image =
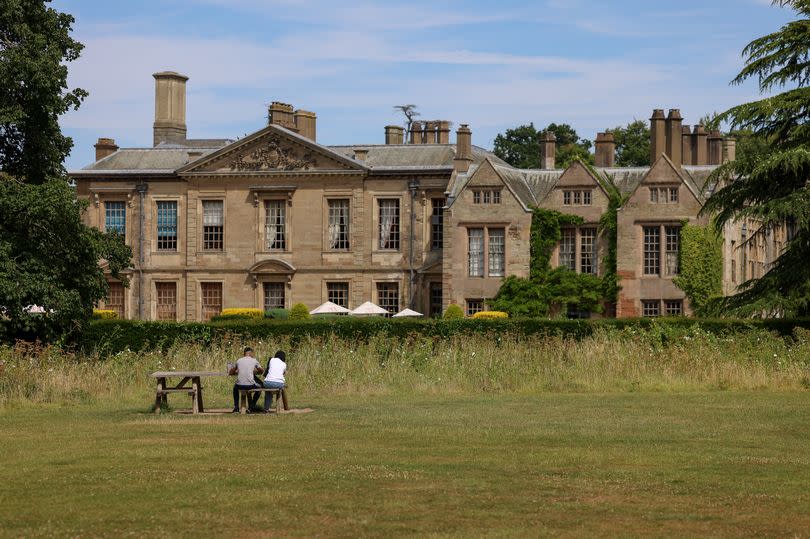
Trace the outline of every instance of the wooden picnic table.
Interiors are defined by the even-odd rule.
[[[203,396],[202,389],[201,378],[206,377],[215,377],[228,376],[229,374],[223,371],[158,371],[150,374],[149,376],[157,379],[157,383],[156,398],[154,408],[154,413],[160,413],[161,407],[167,404],[167,397],[169,393],[186,393],[192,397],[192,413],[196,414],[204,412]],[[166,381],[171,378],[181,378],[180,382],[171,388]],[[186,385],[190,382],[191,386]]]

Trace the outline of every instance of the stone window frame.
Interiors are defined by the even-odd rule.
[[[641,229],[639,236],[641,258],[639,259],[641,277],[645,279],[653,279],[657,278],[670,279],[680,274],[679,260],[680,246],[680,232],[683,224],[679,221],[650,221],[648,222],[635,222]],[[655,253],[648,248],[655,245]],[[673,229],[677,231],[674,236],[670,233]]]
[[[374,287],[375,303],[389,312],[385,317],[390,317],[399,312],[402,302],[402,287],[400,281],[384,280],[374,281]],[[381,294],[382,290],[385,287],[395,289],[396,299],[396,304],[389,304],[389,298]],[[388,290],[386,294],[391,293]]]
[[[219,285],[220,297],[220,311],[225,308],[225,291],[224,280],[218,279],[205,279],[199,281],[197,286],[198,302],[198,319],[204,321],[211,320],[205,318],[205,307],[204,303],[205,295],[205,288],[209,285]]]
[[[179,320],[180,302],[180,283],[175,279],[156,279],[152,281],[153,302],[154,320],[175,321]],[[161,318],[161,296],[159,288],[162,286],[169,284],[174,285],[174,297],[175,301],[174,306],[174,318]]]
[[[269,278],[260,282],[261,294],[261,308],[265,311],[272,309],[279,308],[284,309],[288,308],[290,297],[288,293],[288,279]],[[267,297],[268,285],[278,286],[282,291],[282,305],[279,307],[268,307],[267,302]]]
[[[218,195],[201,193],[199,200],[199,222],[200,224],[198,232],[198,252],[205,254],[218,254],[227,252],[226,229],[228,220],[226,198],[224,194]],[[222,206],[221,244],[221,248],[205,248],[205,211],[204,207],[206,202],[221,202]]]
[[[260,220],[261,248],[262,252],[271,253],[284,253],[292,251],[291,242],[293,236],[291,232],[291,206],[288,196],[262,196],[260,206]],[[283,248],[270,248],[268,244],[267,227],[267,211],[269,202],[279,203],[283,213]]]
[[[599,243],[600,237],[598,223],[586,223],[576,226],[567,226],[561,228],[561,239],[555,249],[557,261],[556,267],[563,267],[562,250],[563,242],[571,241],[573,245],[573,250],[570,254],[574,266],[572,269],[571,264],[564,264],[568,269],[577,273],[583,273],[596,276],[601,275],[600,266],[600,247]],[[583,272],[583,231],[593,231],[592,272]]]
[[[444,217],[444,211],[447,201],[446,197],[442,196],[430,196],[431,203],[430,210],[430,251],[439,251],[443,249],[444,229],[445,220]],[[437,201],[441,202],[437,205]]]
[[[406,236],[404,233],[403,220],[404,209],[403,196],[394,194],[388,195],[384,194],[374,195],[374,251],[381,252],[402,252],[403,240]],[[396,201],[396,227],[394,230],[393,223],[389,235],[388,242],[396,243],[396,247],[385,247],[382,245],[383,235],[383,224],[381,219],[383,210],[382,201]]]
[[[352,202],[353,198],[351,192],[341,192],[339,193],[325,193],[323,199],[323,221],[325,225],[323,228],[323,248],[324,252],[335,253],[349,253],[353,251],[354,247],[354,242],[352,237],[353,223],[353,212]],[[346,237],[347,248],[333,248],[331,244],[330,235],[330,219],[331,213],[330,202],[345,201],[347,210]]]
[[[103,308],[107,310],[112,310],[116,311],[117,315],[120,319],[127,319],[127,309],[128,303],[127,292],[128,288],[124,286],[121,281],[113,280],[108,280],[107,282],[109,289],[107,298],[103,301]],[[117,300],[119,296],[118,292],[120,289],[120,305],[117,301],[111,304],[114,294]],[[113,292],[115,289],[115,294]]]
[[[562,204],[565,206],[593,206],[593,188],[563,188],[562,191]]]
[[[111,203],[121,204],[123,208],[123,216],[124,220],[123,227],[124,230],[123,237],[125,244],[129,244],[130,236],[129,232],[130,216],[128,210],[128,203],[127,198],[118,196],[111,196],[109,197],[105,197],[101,202],[101,217],[102,227],[99,227],[105,232],[109,232],[113,229],[108,230],[107,221],[107,205]]]
[[[429,307],[428,312],[429,317],[438,318],[442,317],[443,311],[444,289],[442,281],[430,281],[428,291],[429,296],[428,307]],[[438,295],[434,293],[438,290]],[[437,297],[438,296],[438,301],[436,301]]]
[[[664,185],[649,185],[648,188],[649,203],[655,205],[675,205],[680,203],[680,184],[666,184]]]
[[[486,310],[486,298],[465,298],[465,313],[467,317],[472,316],[476,313]]]
[[[484,187],[471,189],[472,193],[472,203],[476,205],[497,205],[501,204],[502,198],[502,188],[498,187],[488,187],[484,188]]]
[[[506,276],[509,261],[507,248],[509,223],[459,223],[466,230],[466,245],[465,249],[466,265],[466,277],[473,278],[502,278]],[[491,274],[490,256],[492,256],[490,243],[490,230],[502,230],[503,232],[502,274]],[[480,274],[471,274],[472,262],[470,247],[471,234],[470,232],[474,230],[482,230],[482,242],[481,246],[482,252],[480,256]]]
[[[345,303],[344,307],[349,308],[351,297],[352,286],[351,285],[351,281],[347,279],[330,279],[324,281],[323,287],[324,301],[331,301],[338,305],[342,304],[333,300],[333,296],[330,293],[330,286],[335,285],[345,286]]]
[[[183,222],[182,211],[183,207],[181,197],[173,195],[164,196],[163,195],[153,196],[152,212],[154,236],[152,239],[153,248],[151,253],[159,255],[175,255],[184,251],[183,247],[184,241],[181,234],[182,230],[181,227]],[[175,203],[176,217],[176,228],[175,232],[176,244],[175,249],[171,249],[159,248],[159,237],[158,233],[159,227],[159,203],[170,202]]]

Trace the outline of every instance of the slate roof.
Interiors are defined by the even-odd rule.
[[[355,150],[367,150],[367,156],[364,163],[373,169],[402,168],[452,167],[456,150],[454,144],[402,144],[400,145],[352,145],[330,146],[326,147],[350,158],[354,158]],[[473,162],[478,165],[488,157],[492,160],[501,164],[506,165],[502,160],[484,148],[473,146]]]
[[[121,173],[133,172],[150,173],[170,173],[188,163],[190,159],[189,152],[199,153],[195,160],[219,149],[219,147],[203,148],[192,148],[166,145],[154,148],[122,148],[110,155],[96,162],[81,169],[78,173],[88,172]]]

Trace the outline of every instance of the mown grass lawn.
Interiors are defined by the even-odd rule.
[[[382,397],[324,400],[298,398],[295,407],[312,406],[314,413],[282,416],[155,416],[144,413],[146,403],[102,403],[64,407],[15,407],[0,411],[0,529],[3,536],[226,536],[294,535],[357,536],[426,535],[441,536],[614,535],[758,535],[803,536],[810,530],[810,392],[744,392],[510,395]]]

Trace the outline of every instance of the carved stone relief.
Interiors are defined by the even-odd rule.
[[[282,146],[282,139],[274,134],[265,139],[262,145],[237,156],[230,164],[230,171],[255,171],[278,170],[290,171],[301,170],[308,170],[315,167],[317,163],[313,154],[305,149],[299,156],[292,148]]]

